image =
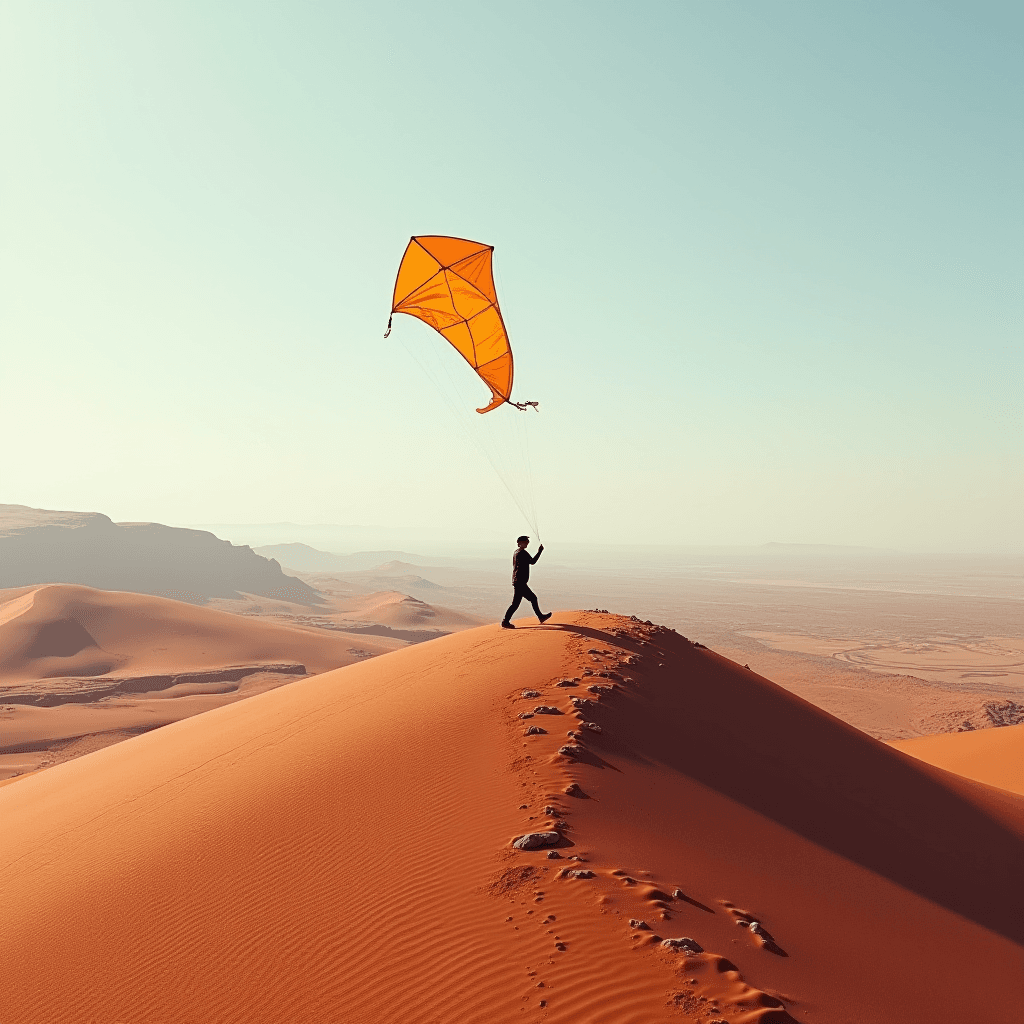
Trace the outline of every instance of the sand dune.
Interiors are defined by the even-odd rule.
[[[1006,727],[924,737],[891,743],[890,745],[927,763],[976,781],[1024,795],[1024,725],[1014,725]]]
[[[508,1021],[894,1024],[1019,1018],[1024,924],[1019,866],[1024,849],[1024,799],[952,776],[873,740],[758,676],[668,631],[613,616],[571,612],[542,627],[469,630],[278,689],[120,744],[0,789],[0,858],[6,883],[2,955],[17,966],[0,990],[0,1018],[24,1024],[102,1022]],[[553,846],[518,851],[512,841],[546,832]]]
[[[399,641],[327,631],[300,629],[162,598],[65,585],[44,586],[0,591],[0,775],[21,773],[54,762],[56,745],[62,758],[172,722],[307,675],[326,671],[403,646]]]

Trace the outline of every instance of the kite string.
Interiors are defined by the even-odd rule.
[[[487,460],[509,494],[516,506],[539,538],[539,530],[532,484],[532,469],[529,465],[528,451],[526,458],[526,473],[517,473],[511,464],[500,465],[498,453],[490,450],[482,444],[477,433],[469,430],[464,420],[465,412],[452,396],[458,389],[449,367],[442,361],[442,366],[451,386],[450,390],[445,388],[432,368],[406,341],[400,332],[398,337],[406,351],[423,371],[447,406],[452,417],[464,438],[473,444],[481,455]],[[486,415],[493,416],[502,414],[500,409]],[[482,429],[490,429],[482,424]]]

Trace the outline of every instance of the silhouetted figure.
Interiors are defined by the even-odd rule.
[[[537,562],[544,548],[541,544],[535,556],[531,556],[527,550],[530,540],[528,536],[520,536],[517,541],[518,547],[513,556],[513,567],[512,580],[514,591],[513,601],[507,611],[501,624],[502,628],[515,629],[510,620],[525,597],[530,602],[538,619],[542,624],[550,618],[552,613],[542,613],[536,596],[528,585],[531,566]]]

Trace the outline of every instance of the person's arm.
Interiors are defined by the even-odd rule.
[[[536,555],[531,558],[531,564],[536,564],[540,557],[544,549],[544,545],[540,545],[536,554]]]

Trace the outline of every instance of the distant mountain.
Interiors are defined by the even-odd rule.
[[[246,546],[236,546],[205,531],[175,528],[153,523],[115,523],[103,514],[32,509],[22,505],[0,505],[0,589],[50,583],[78,584],[104,590],[128,591],[167,597],[200,605],[212,598],[234,598],[245,593],[311,605],[323,603],[322,595],[307,584],[283,573],[279,562],[258,555]]]
[[[302,543],[283,543],[256,547],[255,552],[263,557],[276,559],[281,565],[301,572],[355,572],[371,569],[378,569],[383,572],[391,571],[393,566],[402,566],[402,573],[439,563],[438,559],[427,558],[406,552],[389,550],[360,552],[344,555],[323,551]],[[403,559],[417,559],[420,564],[411,564]]]

